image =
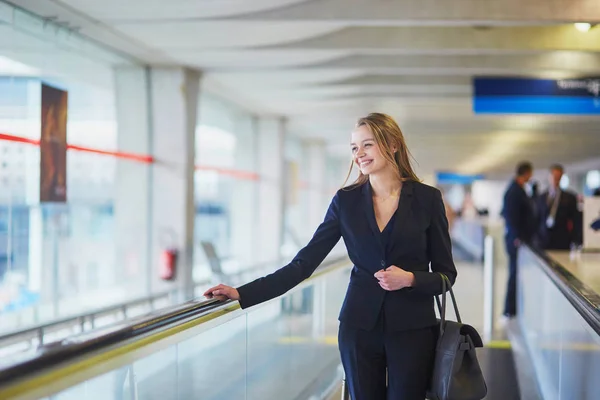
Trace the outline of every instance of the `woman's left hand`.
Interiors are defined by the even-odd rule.
[[[393,291],[412,286],[414,279],[414,273],[406,271],[394,265],[392,265],[384,270],[380,270],[374,275],[378,280],[381,287],[385,290],[389,291]]]

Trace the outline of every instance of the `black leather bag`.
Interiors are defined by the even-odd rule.
[[[429,400],[481,400],[487,395],[487,387],[476,354],[476,347],[483,347],[483,342],[476,329],[469,325],[462,323],[449,279],[441,273],[443,283],[442,302],[441,306],[439,298],[435,297],[440,314],[439,325],[439,335],[435,355],[434,368],[427,396]],[[446,288],[449,288],[455,311],[457,321],[446,321]]]

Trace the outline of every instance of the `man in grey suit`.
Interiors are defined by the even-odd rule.
[[[567,190],[563,190],[559,185],[564,173],[563,165],[555,164],[550,167],[549,184],[548,190],[539,195],[537,199],[538,218],[538,227],[537,231],[538,243],[543,249],[552,250],[569,250],[573,244],[577,244],[578,240],[577,236],[578,214],[577,198],[575,194]]]

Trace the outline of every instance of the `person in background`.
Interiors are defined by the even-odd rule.
[[[505,193],[502,214],[505,220],[505,244],[507,253],[509,257],[509,276],[507,286],[504,310],[504,315],[509,318],[516,316],[516,289],[517,259],[518,247],[524,242],[526,243],[531,241],[535,228],[533,201],[527,194],[524,188],[525,184],[530,180],[533,174],[533,165],[529,162],[525,161],[518,164],[516,170],[516,175],[509,186]]]
[[[545,192],[539,195],[536,199],[538,214],[537,244],[543,249],[548,250],[570,250],[572,244],[578,244],[576,232],[576,227],[578,215],[578,208],[576,195],[560,188],[560,182],[564,172],[563,166],[555,164],[550,167],[549,184],[549,189]]]

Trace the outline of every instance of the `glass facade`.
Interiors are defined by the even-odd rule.
[[[38,18],[14,9],[12,21],[0,25],[0,132],[3,136],[0,142],[0,320],[0,331],[12,330],[121,300],[141,291],[130,290],[139,286],[138,275],[128,269],[129,263],[116,252],[114,209],[118,160],[114,155],[101,153],[118,151],[118,127],[116,111],[115,66],[133,65],[130,61],[85,41],[63,28],[52,24],[39,24]],[[40,144],[42,124],[42,84],[68,92],[67,144],[66,167],[67,202],[40,202]],[[23,48],[34,49],[24,53]],[[135,232],[139,236],[147,232]]]
[[[155,126],[156,122],[173,129],[187,117],[174,115],[186,107],[178,105],[167,111],[157,107],[150,94],[155,70],[100,47],[63,27],[9,6],[11,20],[0,19],[0,333],[11,331],[170,290],[174,285],[160,277],[162,247],[170,244],[161,232],[170,232],[173,228],[156,221],[164,204],[179,208],[187,197],[182,193],[165,194],[157,203],[156,175],[171,174],[168,164],[150,159],[158,154],[154,147],[168,145],[174,133]],[[318,163],[316,171],[304,141],[285,132],[285,122],[280,118],[255,115],[217,94],[200,89],[196,110],[193,191],[193,253],[190,267],[195,285],[219,278],[206,255],[206,244],[213,247],[225,274],[281,266],[281,256],[288,260],[310,237],[345,174],[337,159]],[[66,159],[66,202],[40,202],[43,84],[67,92]],[[324,146],[311,149],[312,160],[327,156]],[[160,153],[178,157],[181,148]]]
[[[195,265],[194,276],[196,280],[208,277],[211,273],[201,243],[206,242],[213,245],[217,256],[222,260],[223,268],[231,273],[257,263],[250,238],[259,232],[256,215],[258,205],[257,134],[256,117],[210,93],[204,92],[200,95],[196,136],[195,209]]]

